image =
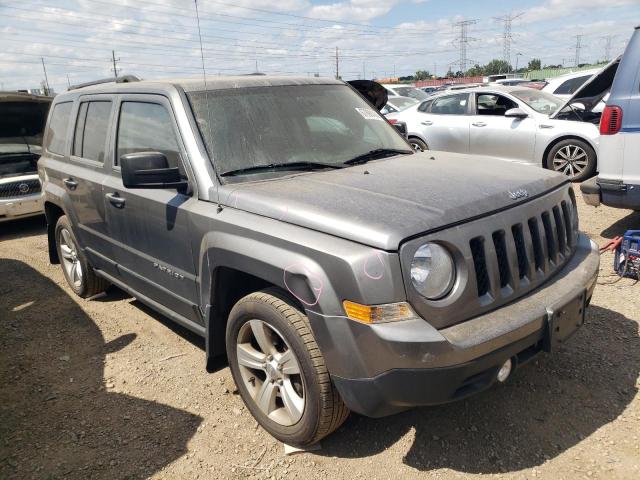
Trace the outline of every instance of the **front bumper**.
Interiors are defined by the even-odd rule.
[[[332,378],[344,401],[352,411],[374,417],[389,415],[413,406],[432,405],[456,400],[487,388],[494,383],[498,369],[509,357],[521,364],[539,352],[551,349],[566,339],[581,325],[597,279],[599,264],[598,247],[581,233],[574,255],[567,264],[541,287],[508,305],[453,326],[438,331],[422,319],[384,324],[366,325],[341,317],[329,317],[308,311],[311,326]]]
[[[621,181],[602,179],[598,177],[593,177],[579,185],[583,198],[588,205],[597,206],[601,204],[617,208],[640,210],[640,185],[625,184]]]
[[[42,192],[15,198],[4,198],[0,199],[0,222],[22,218],[45,213],[44,212],[44,201]]]

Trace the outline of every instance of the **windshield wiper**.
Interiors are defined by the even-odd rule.
[[[344,165],[340,164],[333,164],[318,162],[298,161],[300,162],[295,162],[275,164],[257,165],[226,171],[220,174],[222,176],[230,176],[241,175],[249,173],[257,173],[262,171],[275,170],[310,170],[324,168],[330,168],[335,169],[344,168]]]
[[[363,164],[375,159],[378,159],[401,154],[407,154],[414,153],[410,150],[395,149],[383,148],[378,148],[365,153],[354,157],[344,162],[345,165],[352,165]]]

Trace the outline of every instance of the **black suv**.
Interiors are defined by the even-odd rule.
[[[351,410],[370,416],[384,416],[412,406],[451,402],[507,379],[514,369],[540,351],[553,349],[582,325],[597,277],[599,258],[596,246],[579,232],[574,191],[563,175],[488,158],[441,152],[414,153],[405,139],[351,86],[334,79],[249,76],[201,80],[114,82],[79,88],[57,96],[50,112],[39,172],[43,180],[51,262],[60,262],[72,290],[87,298],[113,284],[206,339],[207,367],[216,356],[226,355],[237,387],[249,410],[266,430],[287,444],[309,445],[338,428]]]

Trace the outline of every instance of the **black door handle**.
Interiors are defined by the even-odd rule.
[[[108,193],[104,195],[109,201],[111,204],[117,208],[124,208],[125,203],[125,199],[121,197],[116,193]]]
[[[62,180],[64,181],[63,182],[67,187],[67,188],[71,190],[75,190],[77,188],[78,184],[73,178],[66,178]]]

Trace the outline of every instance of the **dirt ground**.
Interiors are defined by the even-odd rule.
[[[0,225],[0,478],[77,479],[100,478],[269,478],[396,479],[478,477],[572,479],[577,478],[640,479],[640,398],[638,394],[640,363],[640,286],[629,280],[597,287],[585,325],[562,351],[541,357],[521,369],[506,383],[462,402],[437,407],[416,409],[391,417],[374,420],[354,415],[316,451],[285,457],[282,445],[264,432],[249,415],[235,391],[229,370],[224,365],[212,375],[204,371],[204,342],[112,287],[104,297],[87,301],[75,297],[65,283],[60,267],[48,265],[44,219],[40,218]],[[580,203],[581,226],[599,245],[630,228],[640,228],[640,213],[604,208],[593,208]],[[600,282],[612,282],[611,253],[602,256]]]

